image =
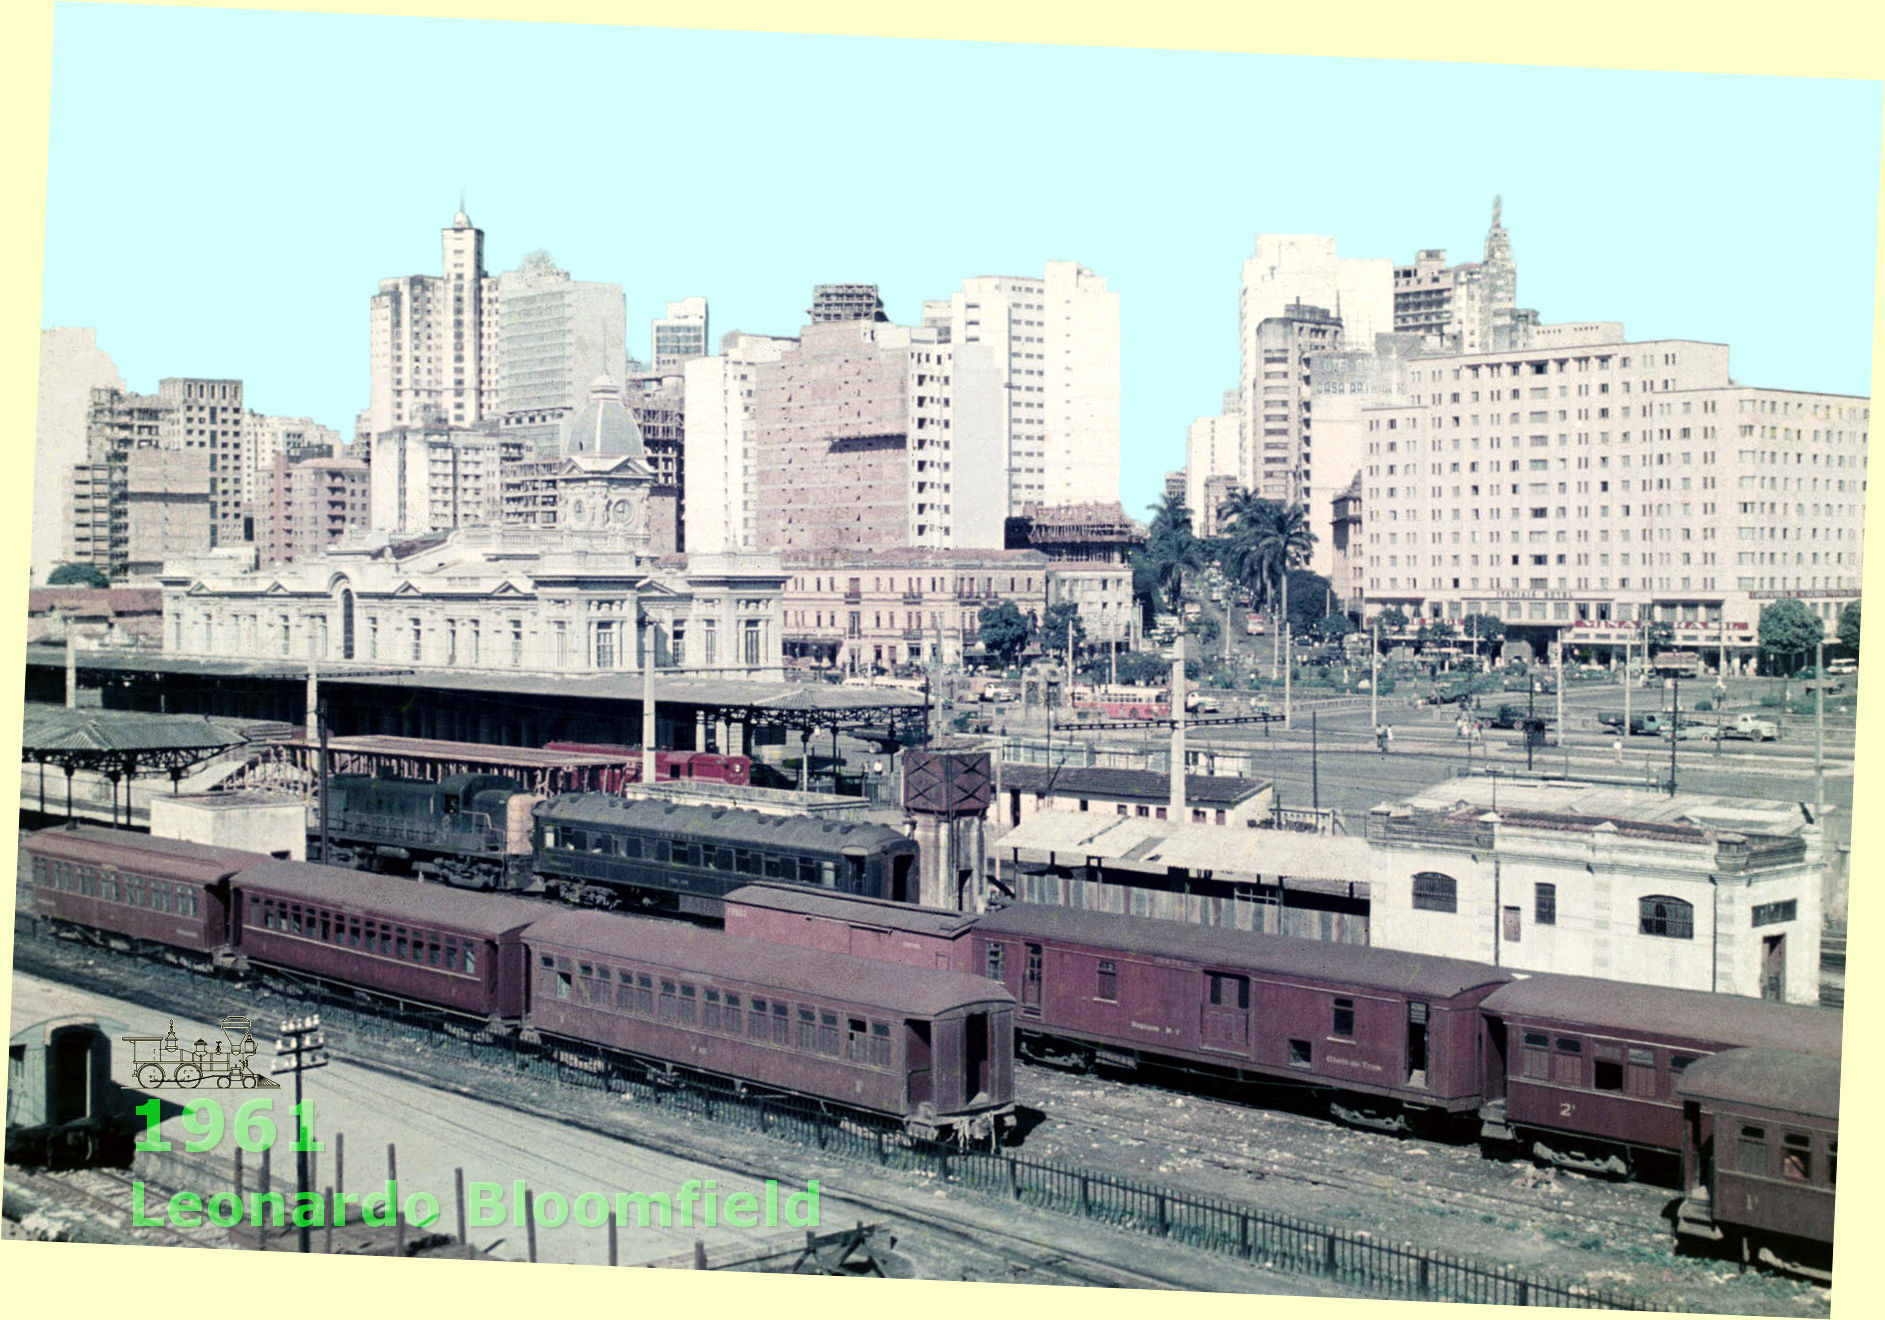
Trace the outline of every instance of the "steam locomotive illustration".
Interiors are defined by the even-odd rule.
[[[207,1083],[219,1089],[279,1089],[279,1084],[253,1070],[251,1062],[256,1050],[251,1021],[244,1015],[228,1015],[218,1023],[227,1040],[212,1044],[201,1037],[186,1046],[177,1036],[173,1019],[163,1036],[124,1036],[120,1039],[132,1046],[132,1072],[139,1085],[149,1091],[168,1088],[193,1089]]]

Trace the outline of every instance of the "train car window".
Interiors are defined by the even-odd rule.
[[[819,1017],[820,1024],[818,1043],[818,1052],[835,1057],[840,1053],[838,1018],[835,1012],[821,1011]]]
[[[618,840],[615,836],[606,834],[598,834],[596,838],[597,842],[596,852],[604,856],[613,857],[618,855]]]
[[[46,860],[42,857],[34,856],[32,863],[32,880],[35,886],[46,887]]]
[[[348,941],[349,947],[358,949],[361,944],[361,924],[358,918],[349,918]]]
[[[299,904],[291,904],[289,908],[291,933],[298,935],[302,934],[302,912]]]
[[[555,974],[556,978],[555,991],[555,997],[559,1000],[567,1001],[572,997],[573,979],[569,972],[559,969]]]
[[[1524,1032],[1521,1061],[1521,1075],[1526,1078],[1538,1080],[1548,1080],[1550,1075],[1549,1035],[1537,1032]]]
[[[1294,1067],[1307,1068],[1312,1067],[1312,1046],[1310,1040],[1290,1039],[1288,1043],[1289,1047],[1289,1064]]]
[[[1095,998],[1105,1002],[1117,1002],[1117,968],[1115,960],[1102,959],[1097,961],[1096,972],[1096,987]]]
[[[749,850],[741,849],[735,849],[735,870],[741,874],[756,875],[760,873],[759,858]]]
[[[390,928],[383,924],[379,928],[379,951],[381,955],[391,956],[393,952]]]
[[[1657,1074],[1654,1050],[1632,1048],[1627,1051],[1628,1069],[1626,1090],[1629,1095],[1644,1098],[1654,1098],[1657,1093]]]
[[[1623,1054],[1621,1048],[1613,1045],[1597,1044],[1593,1052],[1593,1087],[1599,1091],[1621,1092],[1624,1087],[1624,1075]]]
[[[1801,1181],[1812,1181],[1811,1135],[1789,1132],[1783,1134],[1782,1159],[1782,1174],[1787,1179]]]
[[[624,970],[617,973],[616,1006],[621,1011],[632,1011],[634,994],[632,973]]]
[[[1338,998],[1333,1000],[1332,1034],[1337,1037],[1353,1039],[1355,1021],[1354,1002],[1352,998]]]
[[[1004,980],[1004,971],[1005,945],[998,943],[990,943],[985,949],[986,977],[999,982]]]
[[[1669,1061],[1669,1069],[1672,1079],[1679,1078],[1686,1068],[1696,1061],[1696,1056],[1681,1054],[1671,1054]]]
[[[1738,1142],[1738,1167],[1741,1172],[1765,1175],[1768,1171],[1767,1143],[1764,1128],[1753,1126],[1742,1126]]]
[[[449,971],[458,971],[458,947],[455,940],[448,938],[443,945],[443,967]]]
[[[785,1046],[790,1044],[789,1005],[775,1001],[771,1006],[772,1038],[774,1044]]]
[[[407,939],[404,928],[396,928],[395,941],[395,957],[404,961],[408,956]]]
[[[566,828],[561,835],[561,846],[565,849],[571,851],[585,851],[587,846],[587,839],[586,832],[572,828]]]
[[[543,828],[543,845],[545,849],[553,850],[563,847],[562,837],[563,832],[559,826],[552,824],[546,824]]]
[[[677,845],[678,852],[677,859],[678,864],[697,868],[700,864],[700,850],[698,845],[692,841],[681,845]]]
[[[1582,1041],[1575,1038],[1556,1038],[1553,1072],[1553,1081],[1562,1084],[1580,1086],[1583,1082]]]
[[[819,865],[820,871],[819,882],[822,887],[829,888],[836,888],[837,882],[837,875],[836,864],[831,861],[821,861]]]
[[[679,998],[677,984],[672,980],[663,979],[660,984],[659,1012],[658,1016],[660,1021],[671,1022],[677,1019]]]
[[[722,850],[712,845],[702,845],[701,852],[701,865],[703,869],[714,870],[726,869],[722,861]]]
[[[741,1033],[741,999],[737,994],[729,992],[725,996],[724,1029],[728,1034],[737,1035]]]
[[[477,972],[475,946],[468,944],[463,947],[463,972],[474,976]]]
[[[704,1029],[721,1030],[721,1014],[720,991],[708,987],[703,993],[701,1012],[701,1024]]]
[[[620,841],[621,845],[621,856],[626,859],[633,860],[641,859],[643,855],[642,840],[637,836],[623,836]]]
[[[653,1018],[655,1011],[653,984],[651,976],[647,974],[637,974],[636,989],[636,1011],[645,1016]]]
[[[1206,973],[1209,984],[1209,1003],[1215,1007],[1234,1007],[1241,1010],[1247,1010],[1249,1006],[1249,982],[1247,977],[1216,973]],[[1030,970],[1032,974],[1034,960],[1037,955],[1030,949]]]
[[[818,1046],[817,1033],[817,1016],[814,1009],[800,1006],[797,1011],[798,1028],[796,1042],[798,1049],[804,1052],[815,1052]]]
[[[680,1021],[689,1025],[697,1023],[697,995],[696,986],[682,982],[680,986],[679,1009]]]
[[[818,883],[819,873],[819,866],[815,859],[801,858],[798,861],[798,878],[800,883],[808,885],[814,885]]]
[[[766,878],[773,879],[785,878],[785,870],[789,864],[787,860],[772,854],[764,854],[763,859],[763,873]]]
[[[119,900],[119,888],[116,880],[105,880],[104,885],[104,896],[107,900],[115,902]]]
[[[319,934],[318,938],[325,943],[330,940],[330,914],[322,910],[318,915]]]
[[[766,1040],[770,1034],[770,1028],[768,1024],[768,1004],[765,999],[756,997],[751,1000],[749,1018],[749,1034],[753,1039]]]
[[[887,1068],[891,1065],[891,1047],[889,1025],[884,1023],[871,1022],[870,1062],[875,1066]]]
[[[857,1062],[867,1062],[868,1050],[868,1025],[866,1020],[846,1018],[845,1057],[849,1060]]]

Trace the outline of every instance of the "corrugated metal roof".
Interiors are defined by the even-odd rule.
[[[592,766],[615,767],[639,760],[639,752],[632,749],[619,753],[570,751],[382,735],[329,736],[328,745],[330,752],[364,753],[427,759],[501,763],[533,768],[551,768],[567,766]],[[319,747],[319,740],[303,737],[283,740],[281,745],[314,749]]]
[[[898,844],[915,847],[902,833],[887,826],[818,816],[769,814],[710,805],[681,804],[655,799],[628,799],[598,792],[553,796],[535,809],[538,819],[576,825],[591,824],[698,836],[711,841],[836,854],[847,849],[873,850]]]
[[[341,868],[285,860],[263,859],[237,877],[237,887],[251,893],[266,893],[337,910],[447,926],[494,938],[532,923],[555,910],[548,905],[505,896],[476,893],[399,877],[374,876]]]
[[[1014,1001],[998,983],[966,974],[887,963],[848,954],[821,953],[758,942],[675,923],[601,913],[575,911],[549,917],[534,924],[524,937],[534,952],[545,947],[721,979],[725,981],[879,1009],[888,1013],[930,1016],[959,1007]]]
[[[1499,984],[1510,979],[1510,972],[1484,964],[1341,943],[1263,934],[1183,922],[1020,903],[985,914],[978,922],[978,934],[1056,939],[1129,954],[1180,959],[1222,968],[1365,989],[1389,990],[1439,1000],[1448,999],[1474,987]]]
[[[1776,1003],[1752,998],[1589,977],[1537,974],[1516,979],[1486,999],[1485,1011],[1503,1016],[1532,1018],[1603,1030],[1626,1031],[1657,1030],[1668,1034],[1687,1035],[1725,1045],[1799,1050],[1837,1058],[1841,1051],[1843,1015],[1836,1010]]]
[[[1062,795],[1120,798],[1162,803],[1169,800],[1170,779],[1167,773],[1106,767],[1052,767],[1004,762],[1001,769],[1002,788],[1039,793],[1052,791]],[[1186,775],[1185,796],[1188,807],[1231,807],[1261,792],[1267,785],[1267,781],[1239,777]]]
[[[232,723],[194,715],[168,715],[128,711],[74,708],[35,703],[25,710],[22,728],[22,748],[30,756],[33,752],[86,751],[131,753],[226,748],[246,741],[240,729]]]
[[[1804,1117],[1838,1119],[1841,1066],[1840,1059],[1779,1049],[1734,1049],[1698,1061],[1684,1070],[1677,1087],[1677,1095],[1684,1099],[1722,1101],[1796,1113]]]
[[[918,906],[885,899],[835,894],[808,888],[761,884],[743,886],[725,895],[725,903],[845,921],[856,924],[951,938],[975,924],[976,914],[945,909]]]
[[[1042,811],[1001,837],[996,847],[1039,853],[1051,852],[1103,857],[1157,869],[1176,868],[1225,875],[1292,876],[1365,883],[1371,875],[1373,852],[1365,839],[1284,831],[1171,822],[1135,816],[1125,817],[1096,812]]]

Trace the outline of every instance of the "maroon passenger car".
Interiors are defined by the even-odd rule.
[[[1734,1047],[1768,1047],[1839,1057],[1843,1015],[1833,1010],[1593,978],[1541,974],[1521,978],[1486,998],[1482,1011],[1486,1022],[1486,1104],[1481,1112],[1486,1140],[1528,1142],[1538,1159],[1625,1177],[1645,1155],[1669,1160],[1682,1146],[1682,1109],[1675,1091],[1686,1069],[1703,1057]]]
[[[263,855],[99,827],[79,826],[49,828],[24,837],[19,847],[31,865],[21,869],[32,887],[34,915],[55,922],[123,938],[134,945],[157,945],[215,958],[227,943],[226,919],[231,875],[268,858]]]
[[[630,917],[573,912],[544,918],[524,934],[531,960],[529,1022],[545,1036],[586,1043],[897,1118],[919,1136],[956,1130],[991,1138],[1013,1111],[1013,1000],[978,976],[897,966],[853,956],[773,946],[717,932]]]
[[[976,914],[791,885],[753,884],[730,891],[723,900],[725,929],[729,935],[823,951],[849,953],[886,962],[971,973],[980,970],[970,964],[971,936]]]
[[[1830,1281],[1832,1267],[1840,1073],[1839,1059],[1785,1051],[1752,1049],[1726,1051],[1694,1064],[1683,1076],[1676,1092],[1683,1106],[1683,1197],[1676,1219],[1677,1238],[1733,1243],[1744,1265],[1757,1254],[1765,1263]]]
[[[399,878],[370,876],[342,868],[264,859],[236,878],[231,940],[248,960],[401,999],[490,1019],[515,1021],[523,1011],[524,953],[519,932],[546,911],[542,905],[512,898],[473,894]]]
[[[1470,1112],[1480,1104],[1478,1005],[1510,975],[1482,964],[1356,946],[1056,907],[1017,905],[988,913],[975,926],[975,955],[988,976],[1009,986],[1019,1001],[1017,1028],[1025,1045],[1030,1036],[1073,1042],[1101,1062],[1133,1067],[1142,1058],[1230,1076],[1300,1084],[1331,1093],[1330,1109],[1342,1121],[1393,1131],[1407,1130],[1423,1117]]]

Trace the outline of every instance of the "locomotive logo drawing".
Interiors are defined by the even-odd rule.
[[[131,1046],[133,1074],[139,1086],[148,1091],[163,1089],[194,1089],[206,1084],[222,1089],[280,1089],[277,1082],[252,1070],[251,1062],[257,1049],[250,1019],[241,1013],[223,1017],[219,1024],[227,1040],[212,1043],[201,1037],[190,1043],[179,1041],[173,1019],[163,1036],[125,1036],[120,1038]]]

